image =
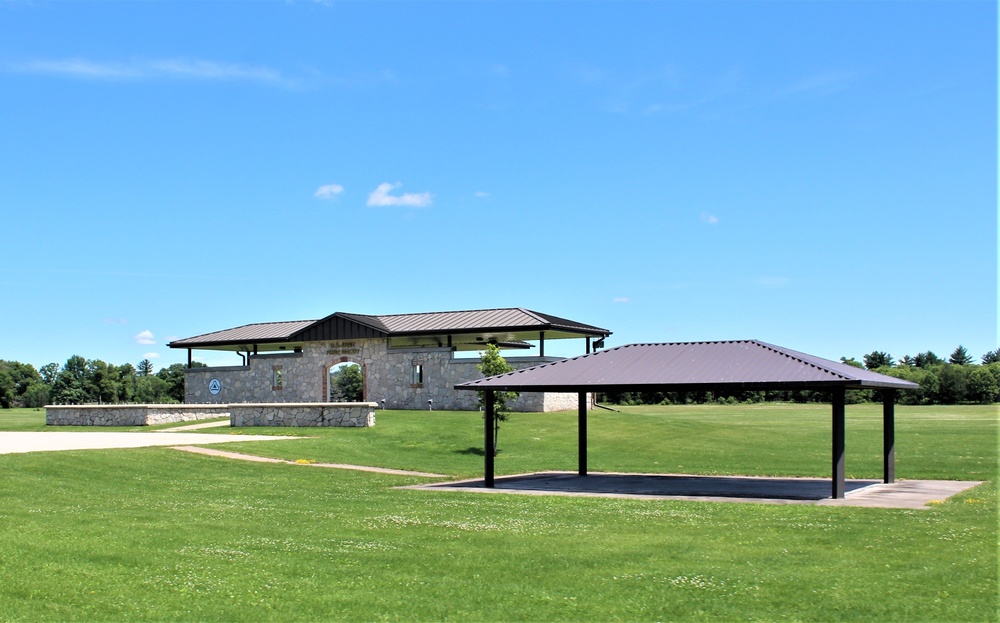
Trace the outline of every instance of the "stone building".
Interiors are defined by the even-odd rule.
[[[319,320],[251,324],[174,341],[168,347],[187,349],[189,366],[185,374],[185,402],[190,403],[227,403],[331,402],[331,371],[343,363],[359,364],[363,380],[363,399],[391,409],[418,409],[473,410],[478,408],[476,393],[454,391],[454,385],[483,377],[476,367],[480,358],[455,356],[462,351],[481,351],[491,342],[501,348],[511,366],[517,370],[562,358],[545,356],[545,342],[555,339],[583,339],[581,355],[601,346],[611,331],[586,324],[520,308],[386,315],[363,315],[338,312]],[[522,395],[512,406],[517,411],[551,411],[577,408],[576,394],[535,393]],[[243,360],[242,365],[221,367],[191,367],[194,350],[235,351]],[[537,347],[537,354],[530,356],[508,356],[509,351],[521,351]]]

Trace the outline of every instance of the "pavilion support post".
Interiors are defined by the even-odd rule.
[[[187,349],[187,368],[192,368],[193,362],[193,350],[191,349]]]
[[[832,499],[843,499],[845,495],[845,419],[846,390],[841,387],[833,389],[832,413]]]
[[[495,407],[495,393],[491,390],[486,390],[485,395],[484,428],[484,486],[488,488],[494,488],[494,429]]]
[[[884,483],[895,483],[895,478],[894,431],[894,409],[896,390],[887,389],[882,391],[883,401],[883,465]]]
[[[539,350],[540,348],[539,354],[540,358],[545,356],[545,332],[541,331],[539,334]]]
[[[587,392],[578,392],[578,472],[580,476],[587,476],[587,471]]]

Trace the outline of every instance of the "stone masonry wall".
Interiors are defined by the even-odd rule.
[[[344,427],[370,427],[375,425],[375,413],[376,403],[328,403],[322,404],[308,403],[230,404],[230,422],[232,427],[252,426],[323,427],[327,426]]]
[[[389,349],[385,339],[370,339],[307,343],[300,353],[261,354],[249,357],[248,366],[190,368],[185,371],[185,401],[222,404],[251,403],[326,402],[328,370],[337,364],[351,362],[361,365],[364,379],[364,399],[389,409],[475,410],[479,409],[476,392],[455,390],[453,385],[483,377],[476,367],[478,358],[456,359],[450,348],[408,349]],[[525,393],[511,407],[516,411],[550,411],[577,408],[576,394]],[[533,357],[512,357],[507,360],[517,370],[556,359]],[[422,368],[422,383],[414,383],[414,368],[417,364]],[[221,386],[217,394],[210,393],[210,385],[216,379]],[[280,370],[280,387],[277,383],[276,370]]]
[[[212,406],[208,405],[50,405],[46,407],[46,424],[52,426],[142,426],[217,418],[227,415],[228,411],[225,405]]]

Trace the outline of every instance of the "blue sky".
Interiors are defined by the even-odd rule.
[[[167,341],[253,322],[320,318],[336,311],[377,314],[501,307],[530,308],[611,329],[609,343],[755,338],[833,359],[883,350],[897,358],[929,349],[944,357],[961,343],[977,358],[997,346],[997,3],[951,0],[944,2],[646,2],[624,3],[0,2],[0,200],[3,234],[0,246],[0,358],[41,365],[77,354],[118,364],[150,357],[157,368],[185,360],[187,353],[166,348]],[[547,344],[546,354],[577,355],[582,343]]]

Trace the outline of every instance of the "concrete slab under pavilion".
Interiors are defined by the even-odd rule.
[[[930,509],[932,502],[943,500],[982,483],[978,481],[909,480],[886,484],[879,480],[850,479],[845,481],[845,497],[831,499],[829,479],[820,478],[747,477],[743,476],[704,476],[681,474],[655,474],[589,473],[585,476],[570,472],[542,472],[538,473],[496,477],[493,487],[486,487],[483,479],[433,483],[403,487],[410,489],[532,495],[549,495],[670,500],[817,505],[909,509]]]

